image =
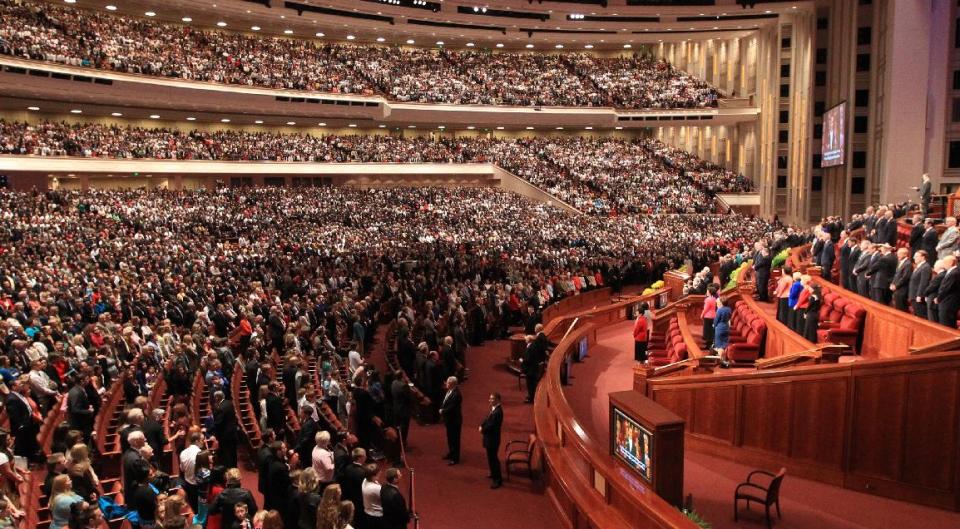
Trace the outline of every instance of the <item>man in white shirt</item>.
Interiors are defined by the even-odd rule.
[[[48,375],[44,370],[46,367],[46,360],[41,358],[33,361],[31,365],[31,369],[29,373],[30,385],[33,392],[38,398],[38,403],[44,413],[50,409],[51,405],[58,394],[55,388],[56,386]]]
[[[197,456],[201,451],[202,435],[200,432],[192,432],[188,439],[189,444],[179,455],[181,474],[184,481],[184,488],[191,506],[197,511],[198,493],[197,482],[195,473]]]
[[[348,354],[348,366],[350,378],[353,379],[356,372],[361,366],[363,363],[362,357],[358,351],[356,345],[352,344],[353,346]]]
[[[379,527],[383,514],[381,498],[381,486],[377,480],[378,468],[374,463],[364,466],[365,478],[362,484],[362,493],[364,512],[368,518],[376,518],[370,526],[375,527]]]
[[[322,490],[325,485],[333,482],[335,465],[333,452],[329,450],[329,446],[331,439],[330,433],[326,431],[320,431],[315,435],[316,445],[312,452],[312,467],[316,472],[320,481]]]

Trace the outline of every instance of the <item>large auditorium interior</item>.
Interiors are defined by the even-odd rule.
[[[960,1],[933,0],[0,0],[0,529],[957,529],[960,519]]]

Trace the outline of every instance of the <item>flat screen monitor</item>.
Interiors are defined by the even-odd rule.
[[[821,149],[821,168],[840,166],[845,163],[845,149],[846,137],[845,133],[846,121],[846,102],[843,102],[826,111],[823,116],[822,144]]]
[[[652,482],[652,468],[651,463],[653,436],[651,432],[646,429],[619,409],[614,406],[612,416],[612,430],[611,441],[613,455],[642,477],[646,482]]]
[[[588,349],[588,342],[587,337],[582,337],[579,343],[579,354],[578,361],[582,362],[587,355]]]

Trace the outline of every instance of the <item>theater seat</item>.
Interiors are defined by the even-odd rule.
[[[818,343],[835,343],[848,345],[855,354],[857,353],[857,344],[863,325],[865,319],[866,311],[860,304],[853,302],[848,302],[844,308],[844,313],[837,326],[825,329],[821,329],[817,331],[817,338]]]

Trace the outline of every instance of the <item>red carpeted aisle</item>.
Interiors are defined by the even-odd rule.
[[[471,347],[467,356],[467,366],[470,370],[469,380],[462,385],[464,421],[460,464],[451,467],[440,457],[446,453],[446,439],[443,425],[411,425],[407,450],[407,464],[415,470],[416,506],[420,516],[420,527],[424,529],[454,529],[464,527],[485,527],[501,529],[523,529],[556,528],[559,522],[551,502],[540,489],[524,476],[514,476],[498,490],[490,490],[486,460],[478,427],[489,411],[488,398],[491,391],[500,391],[503,399],[504,423],[502,433],[504,446],[509,440],[524,439],[533,431],[532,406],[523,403],[524,393],[518,389],[516,376],[506,370],[504,363],[509,354],[509,343],[505,341],[489,341],[480,347]],[[381,330],[371,359],[379,366],[383,365],[385,338]]]
[[[903,528],[945,529],[960,527],[960,514],[866,494],[787,475],[782,488],[781,502],[784,518],[773,526],[788,529]],[[596,438],[608,442],[608,393],[630,389],[632,385],[632,322],[625,322],[602,329],[584,364],[574,364],[572,385],[565,391],[574,413]],[[685,459],[685,492],[693,495],[694,507],[716,529],[751,528],[765,527],[761,515],[742,514],[740,523],[733,522],[732,499],[735,488],[753,468],[688,450]]]

